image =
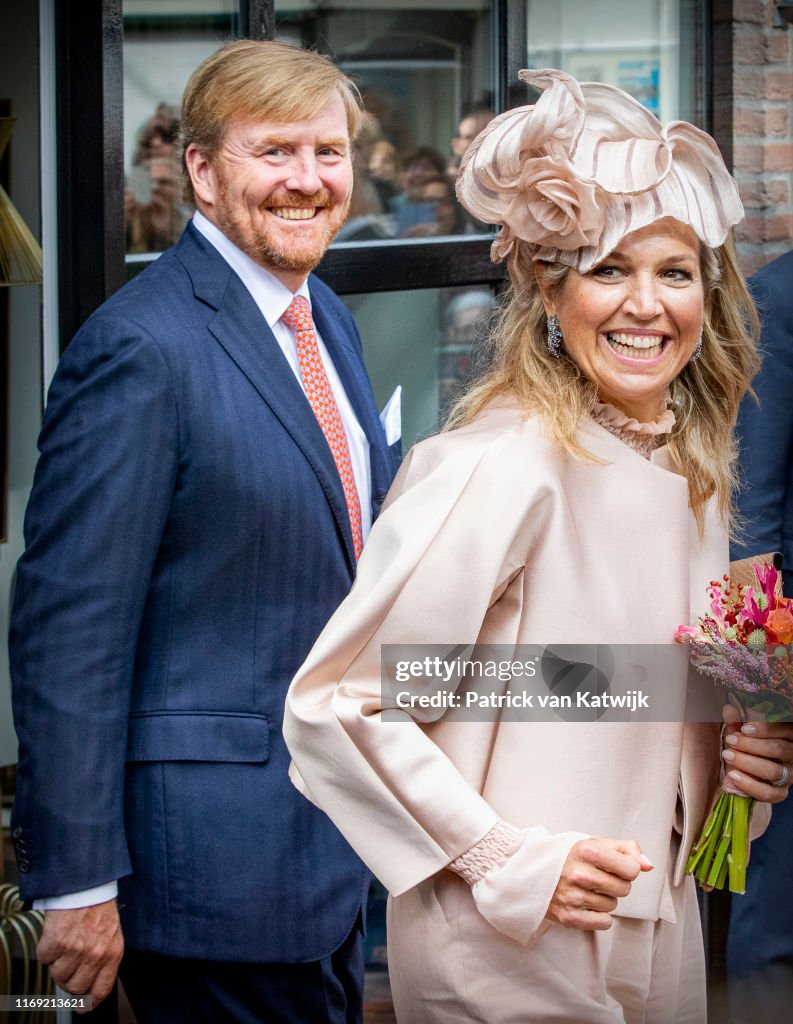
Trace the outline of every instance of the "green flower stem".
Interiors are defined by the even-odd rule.
[[[731,892],[738,893],[745,893],[746,875],[749,845],[749,828],[754,802],[751,798],[742,796],[734,796],[732,803],[733,837],[729,875],[729,887]]]
[[[749,826],[754,801],[750,798],[721,792],[699,838],[692,848],[686,867],[686,872],[694,875],[701,884],[723,889],[728,883],[730,892],[744,893],[749,844]]]
[[[720,877],[726,873],[727,858],[732,846],[733,824],[732,814],[728,813],[725,817],[723,828],[706,880],[707,885],[718,887]],[[732,803],[731,795],[728,802]]]
[[[686,865],[686,873],[693,873],[701,882],[707,877],[712,859],[720,838],[729,808],[728,794],[722,792],[705,824],[702,834],[693,846]]]

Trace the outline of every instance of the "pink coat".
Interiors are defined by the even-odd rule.
[[[405,892],[440,870],[482,838],[500,818],[520,827],[542,825],[549,831],[530,886],[550,899],[572,842],[567,831],[638,841],[657,868],[639,877],[615,914],[648,920],[676,919],[668,886],[681,884],[686,856],[717,790],[720,761],[719,726],[709,723],[431,722],[405,711],[400,722],[381,720],[381,645],[411,643],[668,644],[679,624],[690,623],[705,610],[706,584],[728,570],[727,534],[710,508],[703,539],[688,507],[687,481],[674,470],[665,446],[647,461],[591,419],[582,426],[581,439],[598,463],[566,458],[543,434],[538,418],[526,418],[513,400],[493,404],[471,424],[416,445],[404,463],[364,551],[353,590],[325,628],[288,692],[284,733],[293,758],[292,779],[332,820],[394,896]],[[674,827],[683,834],[674,865],[668,864]],[[687,660],[668,686],[685,689]],[[766,806],[755,816],[761,829],[767,820]]]

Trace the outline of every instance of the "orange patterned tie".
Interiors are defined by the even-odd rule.
[[[322,362],[310,307],[307,299],[302,296],[295,296],[281,319],[295,335],[300,374],[309,402],[326,439],[337,467],[345,495],[351,527],[356,560],[360,557],[363,544],[360,503],[353,472],[347,438],[338,408]]]

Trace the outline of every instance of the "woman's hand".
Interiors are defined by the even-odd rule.
[[[612,922],[611,914],[617,906],[618,899],[627,896],[631,889],[631,884],[642,871],[652,870],[653,866],[635,841],[592,838],[579,841],[571,848],[545,918],[567,927],[588,931],[610,929]]]
[[[777,804],[786,798],[793,780],[793,723],[748,722],[741,724],[737,710],[729,706],[724,708],[724,717],[726,724],[722,754],[727,772],[725,780],[731,790],[736,791],[760,801]],[[776,781],[783,777],[786,769],[788,778],[785,785],[772,785]]]

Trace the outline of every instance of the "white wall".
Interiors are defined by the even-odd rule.
[[[530,63],[532,67],[561,67],[582,81],[595,80],[619,86],[634,94],[664,121],[683,116],[679,108],[680,0],[534,0],[527,0],[527,20]],[[642,80],[658,76],[658,95],[650,101],[642,93]]]
[[[0,765],[16,761],[16,741],[11,722],[9,677],[6,650],[10,597],[15,565],[22,550],[22,520],[32,480],[37,455],[36,443],[41,417],[41,288],[37,286],[17,286],[9,289],[10,329],[8,416],[9,430],[8,542],[0,544],[0,736]],[[38,54],[38,5],[30,0],[3,0],[0,4],[0,98],[12,100],[12,115],[17,118],[11,142],[12,159],[10,197],[35,236],[39,237],[40,206]]]

